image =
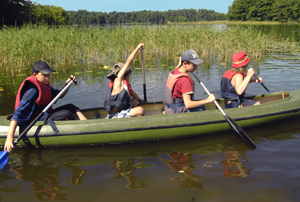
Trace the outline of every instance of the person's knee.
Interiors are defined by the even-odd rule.
[[[136,108],[132,108],[131,111],[131,117],[135,117],[144,116],[144,112],[145,113],[143,108],[141,107],[134,107]]]
[[[142,116],[144,116],[145,112],[144,113],[144,108],[140,107],[137,107],[138,110],[138,114]]]

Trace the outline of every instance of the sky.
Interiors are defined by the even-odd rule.
[[[115,11],[120,12],[126,12],[146,10],[157,11],[177,10],[184,9],[202,9],[213,10],[220,13],[228,13],[228,6],[232,5],[234,0],[146,0],[148,1],[142,0],[32,0],[33,3],[38,3],[42,5],[51,5],[63,7],[62,8],[67,11],[74,11],[83,10],[99,12],[107,12],[107,13]]]

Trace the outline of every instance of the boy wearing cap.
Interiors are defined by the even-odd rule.
[[[221,95],[225,100],[225,108],[235,108],[239,107],[257,105],[262,104],[258,101],[246,100],[245,97],[245,91],[249,83],[253,82],[262,83],[262,79],[260,76],[258,81],[253,77],[255,73],[254,68],[249,68],[247,75],[244,73],[246,70],[250,61],[250,59],[245,52],[236,52],[232,57],[233,64],[232,65],[232,69],[227,71],[223,76],[221,80]]]
[[[107,119],[122,118],[138,117],[144,115],[144,109],[137,105],[137,101],[141,102],[145,102],[138,97],[136,93],[132,90],[129,81],[131,71],[129,67],[135,57],[135,56],[138,51],[142,46],[144,49],[144,44],[141,42],[129,56],[125,64],[121,63],[117,63],[114,67],[113,71],[106,77],[111,80],[109,84],[106,96],[104,103],[104,108],[108,112]],[[131,99],[132,95],[135,99]]]
[[[165,94],[166,105],[165,108],[165,114],[182,113],[188,112],[199,111],[204,110],[204,105],[213,101],[216,100],[214,94],[210,94],[207,99],[196,101],[193,100],[194,90],[194,83],[192,79],[187,72],[193,72],[197,69],[197,65],[201,64],[203,62],[195,51],[191,50],[187,50],[181,55],[180,61],[178,65],[169,75],[166,83]]]
[[[5,144],[4,149],[8,151],[8,152],[12,151],[13,145],[13,137],[17,126],[25,127],[31,123],[43,110],[60,91],[51,87],[49,80],[50,80],[50,74],[56,70],[51,69],[47,63],[40,60],[34,64],[32,70],[33,74],[24,80],[19,88],[17,96],[16,95],[15,111],[11,119],[10,125]],[[53,120],[86,120],[86,117],[81,113],[77,107],[71,104],[70,104],[59,107],[53,111],[52,106],[43,117],[41,117],[40,121],[45,120],[45,119],[49,117]],[[64,97],[68,91],[68,88],[63,95],[60,98]],[[67,83],[72,82],[70,78],[65,82]],[[75,77],[71,76],[73,80],[76,81]]]

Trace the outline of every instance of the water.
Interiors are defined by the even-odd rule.
[[[298,201],[300,196],[300,163],[299,159],[300,147],[300,118],[258,128],[245,129],[246,132],[257,145],[257,149],[251,150],[237,139],[232,133],[227,133],[218,135],[139,144],[129,144],[109,146],[66,148],[23,149],[15,149],[9,156],[9,164],[0,171],[0,201],[38,201],[53,200],[78,201],[193,201]],[[271,92],[286,91],[298,89],[300,85],[299,54],[271,54],[264,57],[260,64],[252,64]],[[108,83],[106,79],[98,80],[91,76],[76,75],[79,82],[77,86],[73,85],[66,97],[55,104],[58,106],[72,102],[81,108],[97,107],[102,106],[106,88]],[[173,68],[159,67],[146,69],[146,81],[148,101],[164,100],[164,85],[169,72]],[[213,64],[207,72],[204,68],[199,68],[196,73],[211,92],[220,98],[219,82],[226,69]],[[140,67],[133,68],[132,86],[139,96],[143,99],[143,81]],[[1,114],[7,114],[13,112],[14,96],[0,97],[0,108]],[[267,92],[261,85],[254,83],[247,90],[247,94],[262,94]],[[196,99],[208,97],[200,85],[196,84]],[[55,82],[54,86],[58,88],[63,86],[63,81]]]

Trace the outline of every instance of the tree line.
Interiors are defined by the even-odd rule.
[[[44,5],[33,3],[29,0],[0,0],[0,26],[7,25],[5,26],[20,25],[27,23],[44,23],[52,25],[75,25],[107,24],[118,23],[153,23],[162,24],[170,22],[186,22],[205,21],[226,20],[226,14],[216,12],[212,10],[200,9],[189,9],[161,11],[153,11],[147,10],[132,12],[118,12],[114,11],[109,13],[105,12],[90,12],[85,10],[71,11],[66,11],[62,8],[57,6]]]
[[[93,24],[101,24],[124,23],[145,23],[162,24],[170,22],[186,22],[205,21],[226,20],[226,14],[216,12],[211,10],[201,9],[184,9],[180,10],[156,11],[145,10],[133,12],[116,12],[116,11],[108,13],[104,12],[90,12],[85,10],[81,10],[68,12],[68,24],[76,24],[80,25]]]
[[[161,11],[153,11],[147,10],[132,12],[90,12],[85,10],[71,11],[66,11],[62,8],[57,6],[43,5],[35,3],[29,0],[0,0],[0,27],[7,26],[17,26],[28,23],[36,24],[41,23],[52,25],[92,25],[101,24],[124,23],[141,23],[162,24],[170,22],[185,22],[208,21],[224,20],[235,21],[276,21],[283,22],[294,21],[299,22],[300,18],[300,0],[234,0],[231,6],[229,6],[227,14],[216,12],[212,10],[202,9],[188,9]]]
[[[299,22],[300,18],[300,0],[234,0],[233,4],[229,8],[227,15],[227,19],[230,21],[234,20],[237,21],[272,21],[285,22],[292,21]]]

